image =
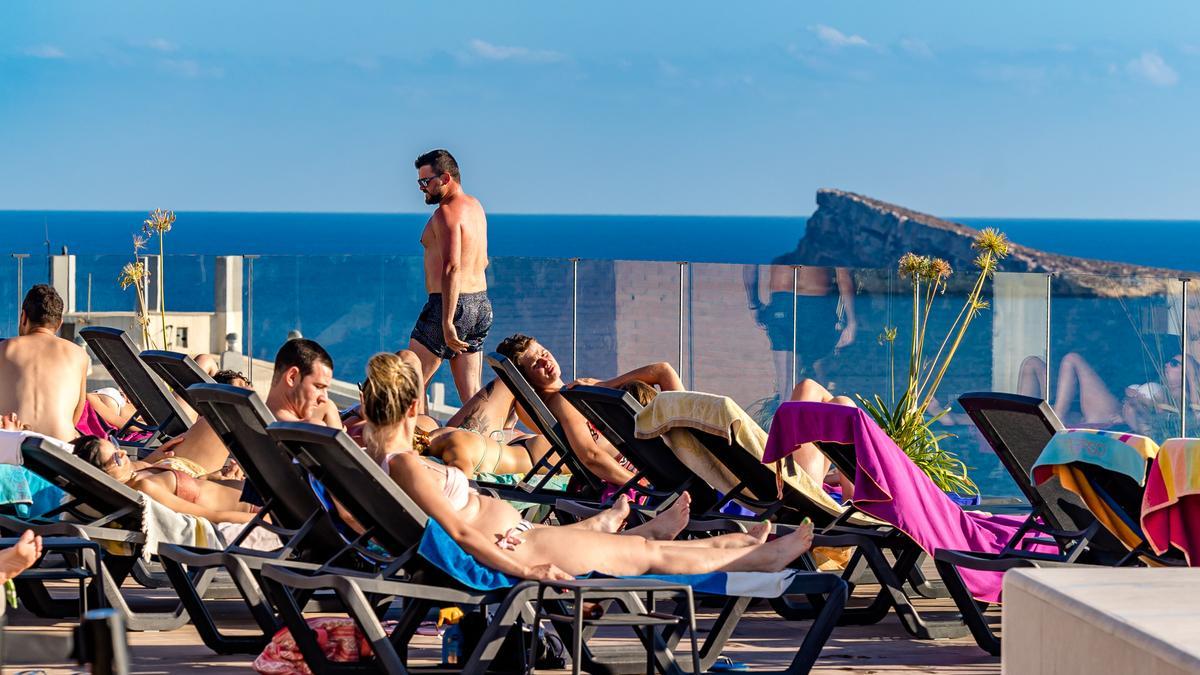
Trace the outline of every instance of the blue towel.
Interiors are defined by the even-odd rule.
[[[41,476],[22,467],[0,464],[0,505],[12,505],[18,518],[27,518],[39,516],[59,506],[64,496],[64,492]]]
[[[455,542],[435,520],[430,517],[418,548],[419,555],[465,586],[480,591],[490,591],[511,587],[521,580],[481,565]],[[694,575],[646,575],[637,578],[659,579],[668,582],[691,585],[695,592],[731,596],[773,598],[783,595],[799,572],[795,569],[777,573],[741,572],[726,573],[720,572]],[[604,575],[593,573],[585,577],[599,577]]]

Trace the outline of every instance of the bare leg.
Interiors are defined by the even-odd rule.
[[[514,397],[499,378],[491,381],[470,398],[448,422],[447,426],[457,427],[477,432],[485,436],[493,432],[504,428],[514,407]]]
[[[1060,418],[1064,418],[1071,410],[1077,395],[1083,423],[1110,423],[1121,420],[1121,406],[1100,377],[1080,354],[1072,352],[1063,357],[1060,367],[1055,400],[1053,407]]]
[[[812,541],[812,526],[805,525],[782,537],[764,544],[723,548],[653,541],[637,536],[614,535],[572,528],[534,528],[512,555],[526,564],[552,563],[570,574],[577,575],[595,571],[616,576],[633,576],[645,574],[699,574],[717,571],[779,571],[808,551]]]
[[[1022,362],[1019,372],[1017,388],[1017,394],[1039,398],[1045,398],[1047,394],[1047,379],[1046,364],[1044,360],[1037,356],[1028,356]]]
[[[670,507],[648,522],[635,528],[631,528],[628,533],[642,536],[648,539],[668,541],[673,540],[685,529],[689,520],[690,512],[691,498],[689,493],[683,492]]]
[[[481,389],[482,366],[483,356],[481,351],[467,354],[459,354],[451,358],[449,362],[456,388],[461,401],[468,401]]]
[[[217,373],[220,369],[219,358],[212,354],[205,353],[201,353],[191,357],[201,369],[211,377]]]
[[[42,556],[42,536],[34,536],[33,530],[26,530],[20,537],[17,543],[13,546],[0,552],[0,583],[3,583],[15,577],[35,563]]]
[[[418,408],[418,412],[426,412],[426,402],[428,384],[440,366],[442,360],[414,338],[410,343],[408,350],[400,351],[409,351],[417,356],[420,367],[419,372],[422,379],[422,394],[419,399],[421,403]]]

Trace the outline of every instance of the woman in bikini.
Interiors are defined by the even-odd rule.
[[[421,384],[417,372],[393,353],[376,354],[367,365],[368,380],[363,386],[361,411],[371,428],[367,449],[404,491],[468,553],[483,565],[519,578],[560,580],[594,571],[610,575],[683,574],[723,571],[781,571],[810,548],[813,528],[808,523],[773,541],[765,542],[767,528],[759,527],[749,534],[733,534],[698,540],[674,541],[686,518],[687,496],[677,501],[683,505],[672,510],[673,523],[659,523],[666,515],[624,534],[615,534],[629,507],[625,500],[600,516],[572,526],[539,526],[523,521],[518,511],[506,502],[473,492],[464,474],[455,467],[436,465],[421,457],[412,449]]]
[[[249,522],[254,516],[254,506],[240,502],[243,481],[235,464],[220,472],[206,475],[201,467],[181,457],[170,457],[151,464],[131,458],[108,439],[86,435],[74,440],[74,454],[97,467],[119,482],[144,493],[159,503],[177,512],[202,517],[214,522]]]

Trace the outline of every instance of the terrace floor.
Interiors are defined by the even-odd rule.
[[[836,629],[813,673],[824,675],[852,673],[875,674],[907,672],[917,673],[978,675],[1000,673],[1000,661],[979,649],[970,637],[929,641],[912,640],[904,633],[894,615],[877,625],[843,627]],[[174,675],[203,672],[207,675],[251,672],[252,656],[216,656],[204,646],[194,628],[190,625],[177,631],[129,633],[133,673],[148,674],[170,673]],[[753,608],[742,620],[723,653],[735,660],[746,662],[755,671],[783,669],[788,665],[808,623],[783,621],[764,604]],[[10,630],[40,630],[67,631],[71,626],[34,618],[27,612],[18,609],[8,614]],[[440,656],[440,638],[416,636],[410,648],[413,665],[433,665]],[[39,664],[5,668],[5,674],[43,669],[48,673],[68,673],[77,670],[66,664]],[[948,612],[954,609],[951,600],[919,599],[916,603],[921,612]],[[228,600],[218,604],[217,617],[237,617],[238,604]],[[641,649],[640,644],[631,636],[605,638],[601,641],[621,641],[632,649]],[[701,628],[714,618],[715,612],[700,610]],[[855,597],[870,593],[874,586],[860,586]]]

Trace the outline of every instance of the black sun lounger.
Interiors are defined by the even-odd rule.
[[[984,613],[988,606],[973,599],[958,573],[958,568],[1003,572],[1013,568],[1060,566],[1079,564],[1115,565],[1128,557],[1128,549],[1104,529],[1079,496],[1068,490],[1054,477],[1038,486],[1033,484],[1029,473],[1052,436],[1065,428],[1048,403],[1041,399],[1006,393],[977,392],[961,395],[959,401],[1030,504],[1032,513],[1004,551],[995,554],[942,550],[935,554],[935,564],[978,645],[992,655],[1000,655],[1001,644]],[[1038,543],[1058,545],[1059,555],[1032,552],[1016,548],[1015,544],[1030,533],[1036,534]]]
[[[280,627],[275,612],[262,591],[258,575],[263,563],[285,561],[303,567],[305,562],[318,563],[333,559],[348,546],[324,506],[314,493],[304,473],[293,461],[290,455],[267,435],[266,428],[275,418],[253,391],[228,385],[203,383],[190,386],[189,393],[197,410],[218,435],[245,472],[247,479],[265,499],[259,518],[270,517],[270,525],[254,521],[280,536],[286,545],[282,550],[266,552],[245,549],[240,537],[221,552],[174,545],[160,546],[159,555],[165,569],[206,645],[218,653],[258,653]],[[224,569],[230,574],[260,631],[256,636],[227,636],[221,632],[200,593],[191,581],[197,570]]]
[[[171,351],[157,350],[147,350],[140,353],[140,358],[170,387],[171,391],[182,399],[195,410],[196,404],[187,389],[194,384],[206,383],[213,384],[213,379],[199,367],[193,359],[185,354]]]
[[[546,457],[553,455],[557,459],[546,475],[552,475],[566,468],[570,470],[573,482],[579,486],[579,493],[569,496],[574,499],[598,501],[605,484],[587,469],[571,449],[561,426],[550,410],[539,397],[514,363],[500,353],[489,353],[486,358],[500,380],[510,390],[516,402],[532,419],[539,433],[551,444],[551,450]],[[538,477],[528,477],[524,482],[536,481]]]
[[[103,573],[95,575],[100,581],[105,601],[119,612],[128,630],[172,630],[185,624],[189,618],[182,605],[175,600],[134,609],[121,594],[121,586],[139,561],[144,538],[141,529],[143,507],[138,492],[116,481],[102,471],[44,438],[30,436],[21,445],[23,465],[65,491],[69,497],[63,504],[40,517],[24,519],[0,515],[0,528],[13,536],[29,528],[44,536],[64,536],[121,544],[128,547],[132,555],[102,554]],[[18,576],[16,583],[19,595],[26,606],[39,616],[58,618],[78,615],[79,599],[61,600],[51,596],[44,581],[36,580],[24,581]],[[199,593],[206,593],[212,576],[204,575],[193,582]]]
[[[777,482],[776,471],[736,441],[697,430],[689,430],[710,453],[741,481],[739,487],[756,496],[778,494],[781,508],[775,519],[793,525],[806,516],[818,527],[813,546],[843,547],[853,545],[856,549],[842,576],[848,581],[855,579],[860,561],[865,563],[881,589],[868,605],[845,608],[841,625],[865,625],[879,623],[893,608],[904,630],[920,640],[963,636],[967,630],[957,613],[951,616],[923,615],[914,605],[905,587],[922,559],[924,550],[907,535],[895,528],[884,525],[855,524],[850,517],[857,511],[849,507],[839,517],[831,514],[802,492],[786,482]],[[772,603],[777,612],[786,618],[803,618],[811,615],[813,608]],[[784,471],[800,471],[784,460]],[[892,553],[894,562],[889,562],[884,551]]]
[[[474,653],[468,656],[462,672],[483,672],[497,653],[501,643],[520,616],[527,616],[538,586],[535,582],[521,582],[510,589],[485,593],[468,589],[428,563],[416,553],[428,518],[381,468],[340,431],[303,423],[275,423],[268,428],[273,438],[281,442],[315,478],[319,479],[367,530],[357,543],[361,546],[372,540],[393,556],[394,562],[375,576],[328,568],[323,574],[309,575],[271,566],[264,568],[263,579],[285,606],[282,612],[310,667],[318,669],[327,664],[297,605],[287,601],[295,589],[334,588],[374,647],[377,663],[367,665],[395,673],[405,673],[405,646],[430,607],[448,604],[476,606],[493,603],[500,606]],[[787,673],[808,673],[832,631],[845,600],[846,586],[835,574],[808,573],[797,576],[790,593],[821,595],[825,599],[823,610],[808,631]],[[713,664],[749,602],[749,598],[728,598],[715,626],[710,630],[701,654],[703,669]],[[624,648],[610,654],[585,648],[583,668],[590,672],[644,672],[646,664],[641,655]],[[406,598],[404,612],[391,636],[385,633],[377,617],[385,604],[395,597]],[[682,634],[662,634],[657,666],[667,672],[680,672],[669,650]],[[570,626],[555,623],[555,628],[569,640]]]
[[[136,446],[151,448],[166,440],[185,432],[191,425],[188,415],[171,394],[166,386],[140,358],[133,343],[124,331],[107,327],[92,326],[81,329],[79,333],[93,353],[100,361],[121,390],[138,411],[120,432],[141,430],[152,432],[151,437]]]

